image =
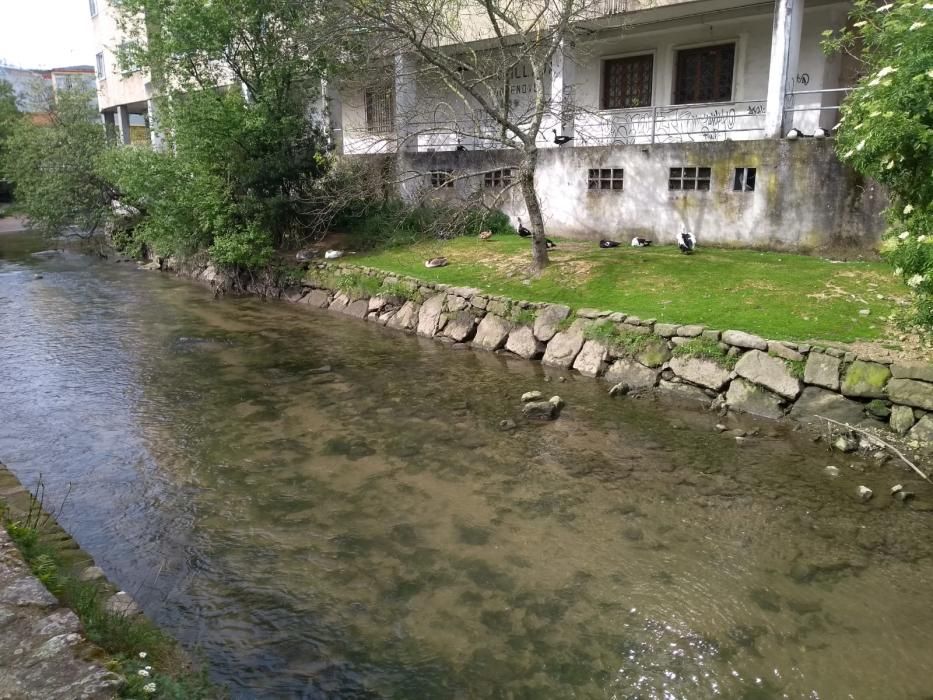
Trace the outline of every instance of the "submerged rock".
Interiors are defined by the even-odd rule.
[[[848,453],[854,452],[858,449],[859,445],[858,439],[851,435],[847,434],[838,437],[833,443],[833,447],[841,452]]]
[[[526,418],[538,420],[552,420],[556,418],[560,409],[549,401],[531,401],[524,404],[522,410],[523,414]]]
[[[870,500],[873,496],[873,490],[863,485],[859,485],[857,488],[856,493],[857,496],[861,502],[866,502]]]
[[[825,474],[831,477],[838,477],[840,474],[840,469],[833,465],[827,465],[824,469]]]
[[[543,399],[543,394],[539,391],[530,391],[524,393],[521,397],[522,403],[526,403],[532,401],[537,401]]]
[[[621,396],[629,393],[630,389],[629,385],[625,383],[620,382],[612,386],[609,390],[609,395],[613,397],[617,396]]]

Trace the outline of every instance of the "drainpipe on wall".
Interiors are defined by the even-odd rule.
[[[798,64],[804,5],[804,0],[776,0],[775,4],[764,127],[764,138],[779,138],[783,136],[785,121],[785,109],[789,107],[787,94],[793,90]],[[790,103],[792,107],[792,97]]]

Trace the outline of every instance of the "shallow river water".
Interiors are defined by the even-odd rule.
[[[912,479],[894,465],[848,469],[854,459],[830,454],[803,434],[769,422],[745,445],[713,430],[717,415],[648,399],[609,399],[602,384],[485,353],[457,350],[343,317],[256,299],[213,299],[209,290],[177,279],[71,255],[29,256],[43,245],[23,236],[0,236],[0,457],[30,488],[42,474],[53,506],[74,486],[59,519],[116,583],[135,595],[149,616],[206,659],[212,678],[229,686],[234,697],[383,698],[814,698],[916,699],[933,697],[933,511],[933,493],[920,487],[913,507],[889,499],[889,486]],[[562,395],[568,406],[553,424],[524,424],[519,418],[519,396],[531,388]],[[875,488],[876,498],[865,506],[853,497],[859,483]],[[830,462],[843,468],[839,479],[823,474]],[[510,417],[519,429],[503,433],[497,424]]]

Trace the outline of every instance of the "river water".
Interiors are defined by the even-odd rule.
[[[741,444],[712,430],[718,416],[648,399],[610,399],[599,382],[545,372],[540,366],[438,344],[335,315],[259,299],[214,299],[205,287],[75,255],[29,256],[44,244],[26,236],[0,236],[0,458],[30,487],[42,474],[53,507],[73,488],[59,519],[116,583],[136,596],[150,617],[206,659],[212,678],[229,686],[233,697],[382,698],[813,698],[920,699],[933,694],[933,511],[933,493],[920,487],[911,507],[890,500],[889,487],[912,479],[894,465],[875,467],[828,453],[804,434],[763,422],[760,435]],[[519,396],[531,388],[562,395],[568,406],[553,424],[525,424],[518,418]],[[876,490],[867,506],[853,497],[860,482]],[[822,472],[832,462],[843,469],[835,480]],[[498,428],[506,417],[519,421],[514,432]]]

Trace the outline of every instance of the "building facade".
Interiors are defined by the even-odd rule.
[[[538,143],[542,150],[535,181],[549,233],[580,238],[624,238],[636,235],[669,241],[685,227],[707,243],[788,249],[863,249],[876,243],[883,228],[884,193],[848,172],[833,155],[832,128],[838,121],[838,106],[854,82],[855,66],[821,51],[822,31],[844,26],[850,3],[827,0],[605,0],[605,15],[587,23],[585,38],[555,54],[545,89],[549,107]],[[394,153],[404,171],[423,175],[406,179],[406,194],[426,191],[437,197],[475,197],[477,193],[515,218],[525,215],[522,200],[513,183],[518,153],[504,149],[490,135],[499,127],[455,95],[418,79],[410,57],[398,55],[382,76],[341,87],[333,97],[330,111],[344,154]],[[519,66],[508,83],[517,110],[534,95],[530,71]],[[573,139],[559,147],[553,142],[558,133]]]
[[[39,123],[47,120],[50,103],[55,101],[60,90],[71,89],[84,89],[89,92],[95,89],[94,69],[90,66],[71,66],[48,69],[27,69],[0,65],[0,80],[10,83],[15,93],[19,110],[29,115],[32,120]]]

